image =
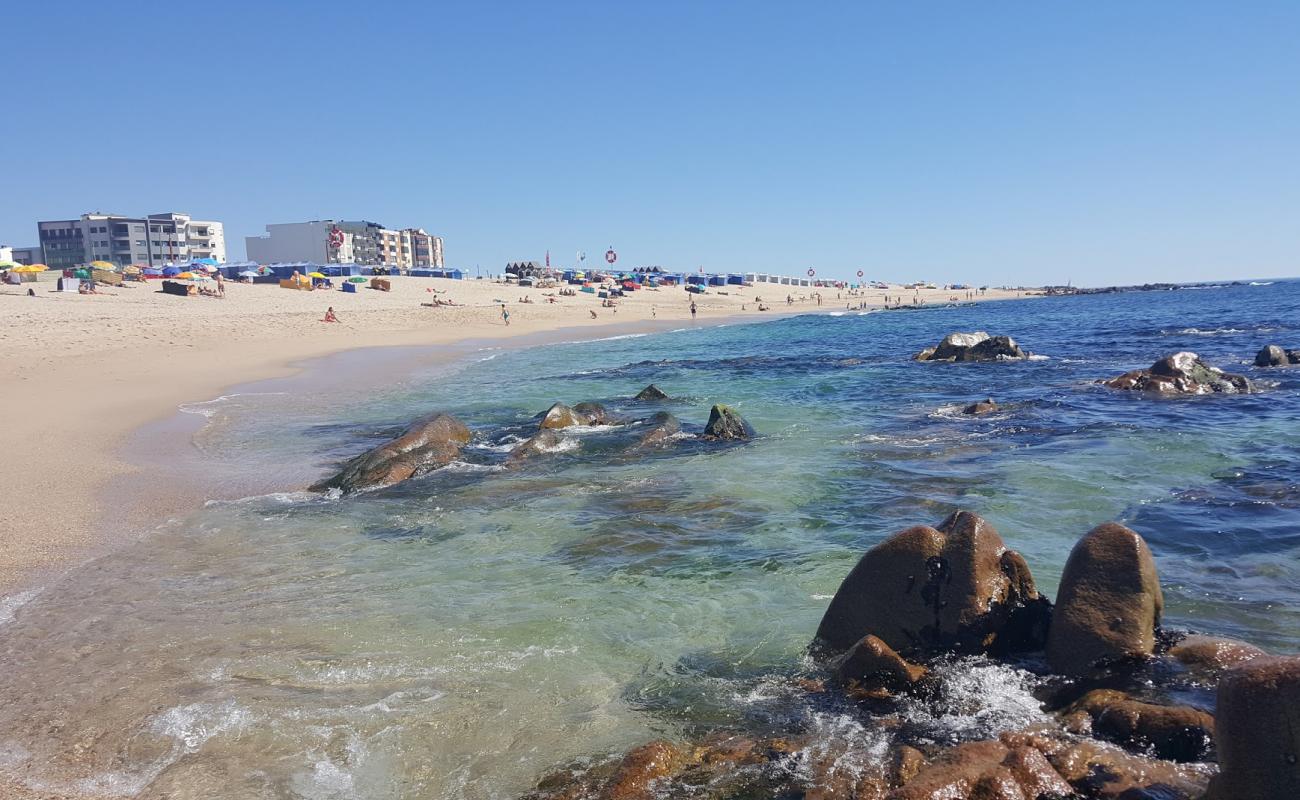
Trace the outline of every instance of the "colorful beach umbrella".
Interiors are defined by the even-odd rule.
[[[170,266],[162,269],[162,275],[166,277],[175,277],[181,275],[181,271],[178,267]]]
[[[13,268],[12,271],[16,273],[37,273],[45,271],[46,267],[43,265],[31,265],[29,266],[18,266]]]
[[[253,270],[245,270],[237,274],[241,277],[257,277],[259,273]]]
[[[116,270],[116,265],[112,263],[100,260],[90,262],[90,267],[105,270]]]
[[[214,258],[208,257],[196,259],[195,258],[194,263],[215,267],[218,266],[218,262]]]
[[[310,272],[307,277],[314,278],[326,278],[326,276],[319,272]]]
[[[367,283],[367,278],[360,276],[355,276],[347,279],[347,281],[351,283]]]

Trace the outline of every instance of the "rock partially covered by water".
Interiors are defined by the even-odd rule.
[[[886,691],[896,691],[904,689],[920,681],[928,673],[924,667],[908,662],[878,637],[869,634],[853,646],[834,670],[836,679],[841,685],[849,686],[870,692],[881,690]]]
[[[1283,798],[1300,798],[1300,656],[1256,658],[1226,671],[1218,686],[1217,702],[1219,775],[1213,780],[1208,797],[1214,800],[1279,800]]]
[[[339,473],[312,486],[312,490],[319,491],[336,488],[345,492],[386,487],[417,476],[446,465],[456,458],[471,438],[470,430],[461,422],[448,414],[438,413],[414,424],[396,439],[366,452],[347,462]]]
[[[636,400],[646,402],[664,401],[670,399],[669,395],[654,384],[650,384],[639,392],[634,398]]]
[[[1221,670],[1266,655],[1264,651],[1250,644],[1232,639],[1195,635],[1188,635],[1168,650],[1169,656],[1186,666],[1211,670]]]
[[[571,408],[565,404],[557,402],[544,412],[536,417],[539,421],[539,430],[552,430],[581,425],[599,425],[608,424],[608,416],[605,408],[600,403],[588,402],[580,403]]]
[[[1254,360],[1255,366],[1262,367],[1280,366],[1300,364],[1300,350],[1287,350],[1277,345],[1268,345],[1259,351]]]
[[[1071,706],[1066,713],[1087,715],[1093,735],[1133,749],[1165,759],[1184,762],[1203,762],[1214,749],[1214,718],[1204,711],[1188,706],[1154,704],[1138,700],[1116,690],[1098,689],[1090,692]]]
[[[508,455],[506,465],[511,467],[516,466],[540,455],[557,452],[560,448],[562,440],[559,434],[553,429],[543,429],[532,437],[516,446]]]
[[[888,795],[889,800],[960,800],[964,798],[988,798],[992,800],[1009,800],[1013,798],[1069,798],[1075,795],[1073,788],[1067,783],[1039,750],[1027,746],[1009,747],[1001,741],[990,740],[965,743],[952,748],[924,767],[902,787]]]
[[[990,361],[1027,358],[1028,354],[1020,348],[1010,336],[990,336],[987,332],[979,331],[972,333],[950,333],[935,347],[924,350],[914,358],[920,361]]]
[[[1204,795],[1207,779],[1204,766],[1156,760],[1130,753],[1113,746],[1090,740],[1068,740],[1034,736],[1038,744],[1037,749],[1044,754],[1060,776],[1073,787],[1077,796],[1102,800],[1196,800]],[[1002,737],[1004,741],[1018,737],[1011,735]]]
[[[962,414],[976,416],[994,413],[1000,410],[1000,406],[991,398],[986,399],[966,406],[962,409]]]
[[[1171,394],[1249,393],[1254,387],[1247,378],[1241,375],[1227,373],[1204,362],[1197,354],[1190,352],[1179,352],[1164,357],[1154,363],[1150,368],[1132,371],[1102,383],[1110,388]]]
[[[968,512],[956,512],[936,528],[921,526],[906,529],[867,551],[836,592],[818,628],[813,649],[831,653],[843,652],[870,634],[900,652],[951,650],[974,652],[1025,650],[1042,646],[1042,625],[1049,603],[1038,594],[1027,566],[1019,554],[1008,549],[994,528],[979,517]]]
[[[718,404],[712,407],[710,415],[701,438],[709,440],[748,440],[755,435],[754,430],[744,418],[730,406]]]
[[[658,447],[670,442],[681,430],[680,424],[676,417],[667,412],[658,412],[645,421],[647,428],[637,441],[636,448]]]
[[[1155,646],[1155,631],[1163,611],[1163,598],[1154,561],[1148,546],[1139,534],[1117,523],[1106,523],[1093,529],[1074,545],[1063,572],[1047,644],[1047,659],[1054,672],[1075,675],[1086,674],[1101,665],[1149,656]]]

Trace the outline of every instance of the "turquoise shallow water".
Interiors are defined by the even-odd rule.
[[[1300,283],[1282,282],[1167,292],[1006,302],[966,308],[822,316],[479,354],[451,368],[429,369],[380,387],[358,386],[325,395],[278,384],[187,408],[208,417],[195,442],[215,473],[257,475],[258,482],[298,487],[431,410],[450,410],[477,434],[463,462],[400,487],[340,500],[287,492],[215,504],[42,590],[0,605],[0,768],[37,787],[145,797],[479,798],[516,796],[560,763],[621,750],[652,737],[796,724],[872,752],[876,743],[842,717],[790,703],[787,678],[804,670],[803,651],[833,590],[865,548],[909,524],[934,523],[956,507],[981,513],[1023,554],[1050,594],[1073,541],[1097,523],[1117,518],[1148,537],[1165,582],[1169,625],[1241,637],[1281,652],[1300,649],[1300,369],[1260,371],[1248,363],[1266,342],[1300,348]],[[714,401],[734,404],[761,434],[749,445],[718,448],[684,441],[664,452],[630,457],[618,445],[635,430],[578,432],[570,449],[513,472],[498,464],[534,414],[555,401],[599,400],[632,418],[647,411],[627,398],[652,380],[679,399],[664,406],[697,431]],[[1262,394],[1167,400],[1114,393],[1092,383],[1181,348],[1265,382]],[[913,722],[939,738],[973,736],[1034,720],[1039,712],[1016,669],[963,664],[973,709]],[[953,329],[1009,333],[1044,359],[989,365],[913,363],[908,357]],[[1007,408],[991,417],[964,419],[957,409],[990,394]]]

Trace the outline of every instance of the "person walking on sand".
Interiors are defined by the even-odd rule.
[[[503,321],[506,326],[510,326],[509,312],[505,304],[502,302],[501,309],[501,314]]]
[[[328,307],[324,317],[321,321],[328,323],[335,323],[339,322],[335,314],[334,309],[332,307]]]
[[[224,298],[224,278],[221,272],[218,271],[215,275],[217,296]]]
[[[652,318],[653,320],[656,316],[656,308],[653,304],[651,310]]]
[[[696,304],[692,299],[690,306],[690,310],[691,316],[693,320],[696,318],[697,310]]]

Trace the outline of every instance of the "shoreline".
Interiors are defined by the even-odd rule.
[[[93,301],[100,330],[86,327],[53,354],[21,345],[21,329],[0,330],[0,347],[15,408],[43,410],[24,423],[0,434],[0,442],[25,467],[10,479],[10,491],[0,506],[0,527],[11,532],[0,557],[0,598],[34,590],[60,575],[201,506],[206,499],[229,499],[195,455],[193,437],[202,427],[202,417],[189,420],[182,408],[278,381],[294,381],[329,369],[331,359],[352,359],[350,378],[360,369],[369,383],[423,367],[451,365],[482,349],[527,347],[673,330],[684,325],[707,326],[766,322],[808,313],[840,311],[834,300],[820,307],[807,295],[792,305],[762,313],[742,309],[747,297],[707,295],[698,298],[702,314],[693,321],[685,308],[690,295],[635,293],[621,302],[622,318],[563,315],[540,298],[540,292],[490,283],[411,279],[396,284],[408,306],[429,290],[463,295],[531,295],[534,303],[509,306],[514,324],[502,325],[495,298],[474,297],[474,303],[432,312],[456,315],[454,327],[415,324],[408,309],[345,308],[357,295],[277,291],[277,287],[236,287],[279,305],[334,302],[347,326],[320,325],[316,311],[267,311],[274,324],[258,329],[259,318],[237,314],[234,335],[205,336],[186,330],[173,342],[148,318],[113,318],[111,298],[67,298],[79,313],[91,304],[74,305],[77,299]],[[121,337],[99,352],[87,351],[105,326]],[[194,308],[225,313],[231,301],[196,300]],[[141,304],[175,310],[176,302],[150,293]],[[880,290],[853,298],[878,311]],[[1013,293],[992,293],[973,302],[1016,299]],[[43,314],[66,304],[59,298],[36,309]],[[424,323],[430,311],[415,311]]]

